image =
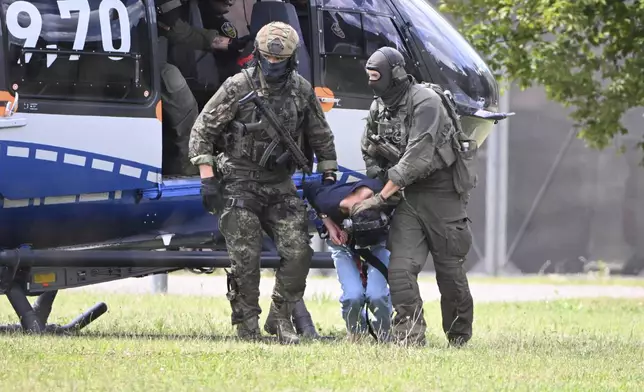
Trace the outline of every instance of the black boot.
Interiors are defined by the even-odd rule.
[[[296,303],[292,313],[293,323],[295,326],[297,334],[309,339],[316,339],[321,338],[317,332],[313,322],[310,314],[307,309],[303,299],[302,299]]]

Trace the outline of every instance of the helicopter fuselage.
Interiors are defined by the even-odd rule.
[[[137,0],[104,0],[28,1],[0,0],[4,41],[1,51],[0,97],[7,105],[0,115],[0,249],[28,245],[35,248],[53,248],[110,241],[116,243],[135,237],[157,241],[166,234],[194,239],[185,243],[195,248],[209,237],[219,237],[216,217],[204,211],[199,193],[199,177],[171,177],[163,174],[164,144],[158,38],[154,2]],[[301,35],[299,72],[313,84],[334,134],[340,167],[339,181],[352,181],[364,176],[364,164],[358,146],[372,98],[363,63],[379,46],[394,45],[406,56],[408,72],[417,79],[438,83],[453,92],[470,133],[483,141],[492,126],[498,102],[498,88],[484,62],[451,26],[423,0],[364,2],[357,0],[310,0],[296,10],[292,3],[244,1],[228,15],[241,35],[277,18],[292,24]],[[293,180],[298,186],[303,179],[297,172]],[[251,21],[247,19],[248,4],[252,6]],[[196,0],[185,2],[192,7]]]

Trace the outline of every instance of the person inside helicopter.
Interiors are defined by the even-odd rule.
[[[238,61],[240,57],[245,53],[250,53],[251,45],[255,38],[254,34],[248,34],[242,37],[239,36],[238,30],[234,24],[224,16],[230,12],[230,8],[235,4],[235,0],[199,0],[199,8],[201,12],[203,27],[217,32],[221,35],[230,39],[229,50],[218,54],[215,58],[220,83],[232,76],[241,71],[241,66]]]
[[[249,42],[249,37],[234,39],[221,34],[220,30],[202,28],[202,20],[197,4],[198,0],[159,0],[157,4],[157,14],[161,60],[163,127],[163,174],[168,175],[195,175],[199,172],[187,159],[188,136],[200,109],[221,84],[215,63],[216,58],[224,56],[231,52],[238,52],[240,47]],[[226,0],[211,0],[219,4],[218,12],[226,13],[231,2]]]
[[[304,197],[322,220],[324,227],[318,227],[321,237],[325,238],[330,249],[342,291],[340,299],[342,313],[349,339],[353,341],[358,340],[368,331],[379,341],[389,341],[392,309],[387,280],[389,259],[389,253],[385,246],[389,224],[389,217],[393,211],[393,205],[380,209],[368,209],[348,219],[351,208],[356,204],[371,197],[385,186],[381,180],[368,178],[351,183],[339,183],[328,185],[317,182],[304,182],[303,187]],[[376,319],[370,324],[365,304],[371,311]]]

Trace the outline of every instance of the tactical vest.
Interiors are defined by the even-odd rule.
[[[273,141],[267,132],[262,129],[253,129],[252,124],[258,123],[261,119],[261,115],[252,102],[239,107],[235,120],[247,125],[241,129],[234,128],[230,123],[225,134],[224,151],[229,157],[248,160],[268,170],[276,169],[276,159],[287,150],[281,143],[271,152],[267,153]],[[300,97],[298,93],[300,89],[300,80],[295,73],[287,83],[284,90],[261,98],[264,102],[277,116],[284,128],[301,147],[303,143],[302,134],[299,130],[302,123],[306,102],[304,97]],[[254,89],[260,92],[260,89],[252,78],[256,68],[243,69],[245,83],[240,90],[240,97]],[[291,160],[285,165],[288,170],[293,169],[293,161]],[[263,121],[264,126],[268,127],[267,121]]]
[[[439,131],[434,142],[436,149],[428,175],[435,171],[452,167],[455,190],[460,194],[466,194],[477,185],[476,160],[478,149],[476,141],[469,139],[462,130],[460,119],[455,103],[450,92],[446,92],[438,85],[430,83],[420,83],[415,85],[425,88],[430,88],[438,94],[448,115],[452,121],[453,126],[449,133],[445,134]],[[396,147],[403,155],[408,143],[409,132],[413,119],[411,115],[413,108],[412,96],[408,95],[406,105],[402,105],[394,116],[390,116],[385,106],[378,102],[376,115],[377,133],[382,138]],[[394,166],[398,161],[392,162],[381,157],[376,157],[379,166],[386,170]]]

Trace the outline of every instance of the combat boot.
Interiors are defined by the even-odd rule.
[[[291,311],[293,307],[284,303],[278,308],[272,301],[270,308],[264,327],[264,330],[271,335],[277,335],[278,341],[283,344],[299,344],[299,339],[291,321]]]
[[[236,325],[238,338],[242,340],[251,341],[255,341],[261,339],[261,331],[258,322],[258,317],[252,317]]]
[[[303,299],[302,299],[296,303],[292,312],[293,322],[295,326],[297,334],[302,336],[308,339],[319,339],[320,337],[315,328],[311,315],[307,309]]]

